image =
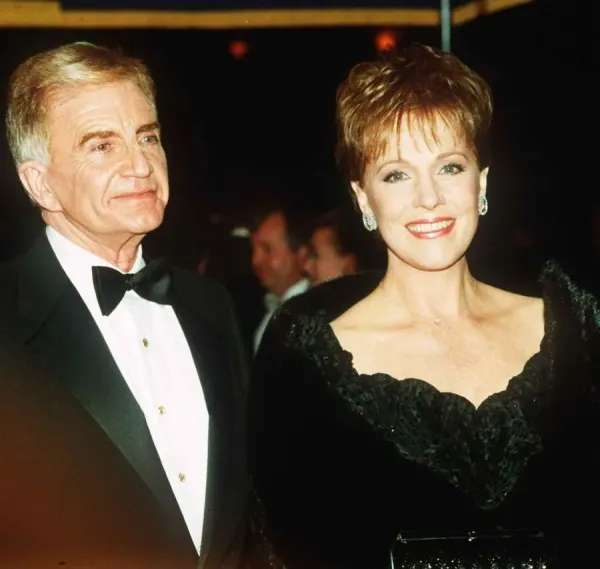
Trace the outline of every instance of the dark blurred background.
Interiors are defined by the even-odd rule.
[[[376,36],[382,28],[368,27],[310,29],[184,30],[134,30],[0,29],[0,85],[6,86],[10,72],[30,54],[74,40],[85,40],[120,48],[147,61],[158,83],[159,107],[170,168],[172,200],[164,226],[151,239],[148,246],[192,263],[191,243],[200,242],[218,220],[226,218],[242,225],[264,195],[282,196],[295,207],[318,212],[349,201],[334,162],[334,102],[336,86],[356,62],[377,56]],[[493,159],[489,186],[490,214],[485,218],[473,254],[478,263],[508,262],[513,247],[534,247],[538,256],[558,256],[566,262],[590,268],[598,252],[594,248],[594,216],[598,203],[596,91],[592,84],[598,66],[594,15],[591,2],[539,0],[480,18],[452,29],[452,51],[491,82],[496,98]],[[38,215],[22,192],[3,135],[0,144],[0,251],[5,259],[27,246],[40,229]],[[415,41],[441,46],[439,28],[392,28],[399,45]],[[5,111],[4,86],[0,106]]]

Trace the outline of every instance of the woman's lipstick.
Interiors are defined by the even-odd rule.
[[[420,219],[412,221],[404,226],[415,237],[421,239],[433,239],[447,235],[453,230],[455,222],[455,218],[449,217],[439,217],[432,219]]]

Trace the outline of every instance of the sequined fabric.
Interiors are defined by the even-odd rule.
[[[371,276],[349,277],[317,288],[285,305],[273,318],[256,361],[250,396],[250,458],[256,502],[254,538],[269,555],[262,566],[277,569],[379,569],[399,568],[524,569],[588,569],[596,565],[595,536],[600,526],[595,520],[600,509],[600,361],[599,313],[597,300],[576,286],[555,264],[548,264],[542,277],[546,331],[541,347],[504,391],[488,398],[477,408],[459,395],[441,393],[425,381],[410,378],[401,380],[383,374],[359,375],[353,367],[351,355],[343,351],[328,323],[371,291],[378,282]],[[484,535],[485,539],[448,539],[458,535]],[[527,528],[537,537],[524,539],[520,529]],[[419,538],[400,542],[398,535],[413,535]]]
[[[393,548],[391,565],[392,569],[401,568],[426,569],[478,569],[484,567],[488,569],[552,569],[558,566],[555,554],[552,550],[552,544],[547,541],[540,531],[525,531],[507,532],[497,531],[481,536],[474,532],[463,535],[451,535],[439,538],[429,536],[422,538],[399,536]]]
[[[517,559],[513,560],[508,558],[502,553],[480,556],[467,560],[461,557],[456,556],[449,558],[431,553],[426,553],[415,559],[404,559],[396,560],[395,565],[391,565],[392,569],[400,568],[405,569],[513,569],[549,569],[552,567],[537,557],[533,558],[525,555],[516,555]]]

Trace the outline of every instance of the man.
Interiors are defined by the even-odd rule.
[[[265,304],[266,311],[254,334],[254,350],[257,351],[264,332],[272,315],[283,302],[306,291],[311,283],[305,277],[305,267],[308,257],[308,233],[302,219],[281,208],[277,208],[270,211],[262,217],[251,237],[252,249],[252,267],[262,286],[266,289]]]
[[[248,360],[252,359],[254,350],[253,345],[254,332],[263,315],[263,302],[264,290],[254,273],[251,264],[251,256],[250,230],[243,226],[230,226],[226,224],[215,224],[210,233],[210,242],[206,244],[201,261],[198,265],[198,272],[224,285],[230,296],[233,303],[242,341]]]
[[[0,269],[0,336],[6,346],[15,347],[65,398],[74,398],[83,412],[60,414],[56,421],[69,421],[66,432],[77,438],[79,430],[96,434],[88,448],[55,437],[49,444],[80,449],[70,457],[73,472],[83,471],[83,465],[100,468],[107,478],[94,477],[88,493],[111,495],[106,489],[126,485],[124,510],[113,512],[115,523],[145,497],[149,502],[137,524],[152,524],[156,531],[146,533],[146,547],[155,550],[160,527],[174,536],[167,548],[192,552],[194,566],[211,569],[236,567],[243,535],[246,491],[244,432],[245,364],[229,298],[220,286],[197,275],[156,263],[145,264],[141,243],[145,235],[161,224],[169,195],[166,157],[161,142],[152,79],[142,62],[109,49],[78,42],[33,56],[17,68],[10,81],[6,131],[21,182],[32,201],[39,207],[47,231],[29,252]],[[95,556],[107,545],[101,534],[85,537]],[[41,462],[37,466],[42,472],[48,466]],[[82,483],[74,474],[71,483]],[[126,547],[128,535],[121,536]]]

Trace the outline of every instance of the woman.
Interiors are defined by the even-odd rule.
[[[284,306],[273,319],[257,359],[250,397],[251,467],[256,501],[255,526],[272,567],[346,569],[421,568],[586,568],[597,566],[595,539],[600,501],[600,360],[600,312],[597,301],[574,284],[556,265],[549,264],[542,275],[543,299],[520,296],[480,283],[470,274],[465,254],[489,205],[486,192],[489,162],[485,143],[493,109],[488,85],[452,55],[415,45],[394,56],[356,66],[338,90],[339,154],[367,230],[378,230],[388,249],[388,266],[382,279],[354,275],[323,285]]]
[[[340,210],[332,210],[319,218],[315,223],[310,240],[310,254],[306,266],[306,271],[309,275],[312,285],[318,285],[345,275],[357,274],[358,270],[358,251],[359,247],[354,232],[354,225],[344,218]]]

